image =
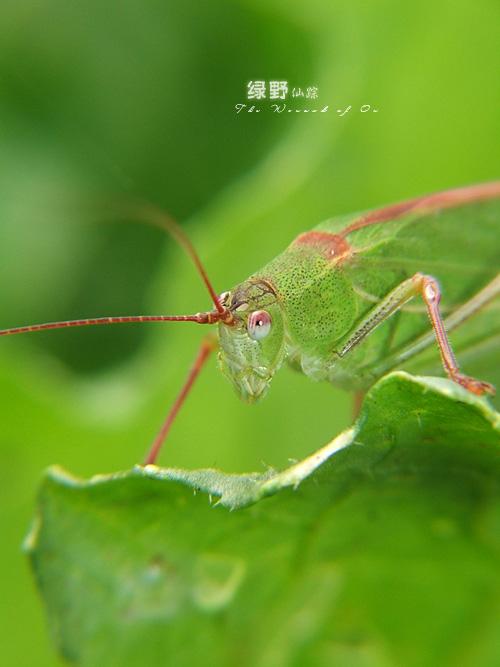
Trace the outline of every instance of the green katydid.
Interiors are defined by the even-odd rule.
[[[500,181],[445,191],[365,213],[325,221],[312,231],[299,235],[283,253],[238,286],[217,296],[196,252],[180,227],[157,209],[143,207],[137,212],[150,222],[168,230],[190,255],[212,298],[215,309],[193,315],[104,317],[19,327],[0,331],[4,335],[76,326],[138,322],[182,321],[218,325],[218,335],[205,337],[187,379],[150,450],[144,463],[154,464],[174,419],[211,351],[218,349],[219,365],[243,400],[251,403],[264,396],[274,375],[285,361],[315,380],[325,380],[349,390],[364,391],[378,378],[436,342],[448,377],[475,394],[494,394],[492,384],[461,374],[446,333],[489,305],[500,294],[499,246],[492,242],[499,230]],[[446,296],[446,318],[440,309],[441,282]],[[423,298],[420,306],[406,305],[414,296]]]

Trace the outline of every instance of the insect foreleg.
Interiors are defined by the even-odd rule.
[[[435,338],[439,348],[444,368],[451,379],[476,394],[494,393],[494,387],[490,384],[461,374],[450,344],[439,308],[441,293],[437,280],[431,276],[418,273],[399,285],[376,306],[369,313],[357,328],[341,346],[337,354],[342,357],[374,330],[379,325],[405,304],[409,300],[420,293],[424,301],[433,329]],[[491,292],[498,288],[494,281],[487,288]],[[488,300],[492,296],[488,292]]]
[[[161,448],[180,409],[211,352],[216,349],[217,345],[216,339],[212,336],[208,336],[203,340],[194,363],[183,386],[169,412],[144,461],[144,465],[154,464],[159,454]]]
[[[393,290],[371,309],[367,315],[359,324],[356,329],[340,342],[337,352],[338,356],[343,357],[392,315],[408,301],[418,294],[419,290],[415,282],[415,277],[404,281]]]

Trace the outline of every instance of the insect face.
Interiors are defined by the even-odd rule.
[[[231,292],[224,294],[223,306],[228,307],[234,318],[233,323],[229,326],[221,322],[219,326],[220,349],[219,354],[219,363],[223,372],[231,381],[242,399],[251,403],[264,396],[274,374],[282,364],[285,354],[285,335],[283,317],[278,299],[275,293],[267,283],[249,281],[237,287]]]

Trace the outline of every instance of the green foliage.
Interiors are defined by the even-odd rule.
[[[197,277],[179,249],[157,231],[136,225],[77,225],[81,207],[60,210],[61,202],[91,194],[146,198],[178,216],[198,249],[218,290],[227,290],[281,252],[295,236],[328,218],[443,189],[498,178],[498,109],[500,104],[498,31],[500,6],[497,0],[410,3],[322,0],[304,3],[287,0],[213,0],[209,3],[45,0],[41,2],[0,2],[0,325],[4,327],[70,317],[119,314],[197,311],[209,305]],[[0,341],[0,490],[1,571],[0,640],[4,665],[50,667],[59,664],[47,635],[43,609],[19,547],[32,514],[35,490],[45,466],[56,461],[82,476],[129,467],[142,459],[191,364],[202,330],[153,326],[74,330]],[[351,396],[283,369],[262,405],[244,406],[213,364],[208,367],[176,424],[162,460],[180,468],[216,467],[233,472],[258,469],[262,461],[281,470],[289,457],[300,459],[350,424]],[[328,114],[234,115],[233,105],[244,96],[246,80],[259,77],[319,86],[320,99],[331,106]],[[463,640],[489,632],[496,619],[489,586],[470,577],[469,561],[465,557],[449,576],[482,597],[473,613],[450,591],[449,604],[464,623]],[[491,340],[481,368],[461,353],[458,330],[451,335],[465,372],[488,378],[500,367],[498,341]],[[362,539],[356,547],[363,564],[349,578],[362,603],[362,589],[379,574],[379,557],[366,558]],[[368,664],[366,649],[352,638],[336,649],[345,665]],[[377,103],[380,113],[337,116],[336,108]],[[391,542],[410,551],[414,535],[402,524]],[[352,510],[335,519],[337,540],[358,514]],[[163,657],[175,666],[194,637],[191,631],[176,656]],[[443,374],[435,350],[425,373]],[[439,630],[442,607],[434,607],[427,622]],[[431,596],[435,581],[421,579],[422,595]],[[280,495],[230,517],[252,512],[276,501]],[[408,622],[407,645],[421,641]],[[271,624],[279,613],[274,606],[260,622]],[[455,663],[461,663],[463,643],[457,643]],[[243,642],[247,617],[243,609],[240,628]],[[491,535],[493,512],[483,520]],[[478,338],[484,339],[485,325],[478,323]],[[388,625],[404,620],[387,616]],[[403,610],[413,620],[417,611]],[[394,509],[388,499],[386,517]]]
[[[500,595],[498,553],[500,417],[485,402],[447,381],[395,373],[379,381],[367,395],[357,422],[323,449],[280,473],[269,470],[263,474],[229,475],[213,470],[190,471],[152,466],[80,481],[56,467],[49,470],[41,486],[37,516],[26,544],[48,612],[52,634],[64,656],[79,665],[135,666],[216,664],[221,666],[388,667],[431,665],[471,667],[497,665],[500,659],[494,611]]]

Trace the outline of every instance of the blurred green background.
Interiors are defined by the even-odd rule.
[[[403,3],[390,0],[376,2],[214,0],[207,2],[130,1],[4,0],[0,7],[0,327],[97,315],[194,312],[210,306],[202,285],[182,251],[159,231],[139,224],[86,224],[83,203],[97,195],[122,198],[141,197],[165,208],[185,225],[219,291],[229,288],[280,252],[296,234],[329,217],[437,190],[498,177],[499,38],[500,6],[495,0]],[[81,476],[127,468],[141,459],[183,380],[204,330],[188,325],[151,325],[74,330],[5,339],[0,346],[0,476],[2,525],[0,627],[3,663],[17,666],[56,665],[41,606],[20,546],[32,514],[37,486],[44,467],[57,461]],[[276,378],[266,402],[250,407],[242,404],[211,361],[174,428],[161,462],[189,467],[215,465],[229,471],[262,470],[265,465],[281,467],[324,443],[350,422],[350,397],[284,369]],[[330,105],[327,114],[235,113],[234,104],[245,102],[247,80],[287,80],[290,86],[318,86],[321,106]],[[372,104],[379,113],[358,113],[361,104]],[[341,118],[336,110],[350,104],[353,110]]]

